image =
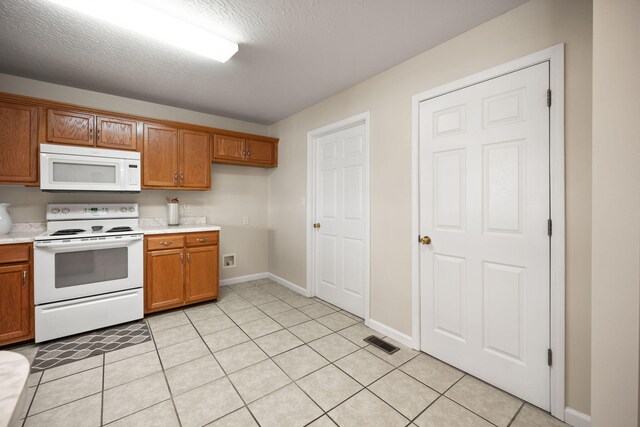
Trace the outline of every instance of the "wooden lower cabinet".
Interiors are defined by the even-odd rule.
[[[32,244],[18,244],[14,245],[0,245],[0,346],[30,339],[34,337],[34,319],[32,249]]]
[[[219,286],[219,266],[218,231],[207,232],[149,236],[145,237],[145,313],[149,313],[204,301],[217,299]]]
[[[147,282],[154,285],[146,287],[146,307],[149,311],[175,307],[181,305],[184,301],[184,249],[170,249],[146,252],[146,268]]]

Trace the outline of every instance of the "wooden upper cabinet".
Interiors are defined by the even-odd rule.
[[[101,116],[96,117],[96,146],[103,148],[129,150],[137,150],[137,122],[135,121],[115,117]]]
[[[227,162],[244,162],[245,158],[245,139],[236,137],[218,134],[214,134],[212,161]]]
[[[0,183],[15,184],[34,184],[38,182],[37,158],[38,154],[37,125],[37,108],[33,106],[0,102]]]
[[[217,133],[214,137],[212,157],[212,163],[234,164],[247,166],[270,167],[277,167],[277,139],[268,138],[262,139],[244,138],[238,135],[232,135]]]
[[[144,123],[144,131],[142,161],[143,173],[143,187],[178,188],[179,153],[178,142],[178,129],[162,125],[156,124]]]
[[[46,142],[77,145],[94,146],[94,133],[95,115],[81,112],[53,109],[48,107],[47,111]]]
[[[271,166],[277,166],[277,144],[272,142],[257,140],[247,139],[245,144],[246,150],[246,159],[247,163]]]
[[[180,164],[180,187],[195,189],[210,189],[211,170],[210,161],[210,133],[184,129],[179,130]]]

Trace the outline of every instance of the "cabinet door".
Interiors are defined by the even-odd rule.
[[[187,257],[186,272],[187,270],[186,289],[186,302],[194,302],[217,298],[218,294],[218,245],[210,246],[190,248],[186,249]]]
[[[143,168],[143,186],[150,187],[165,187],[174,188],[178,186],[178,129],[161,125],[151,124],[144,124],[144,140],[142,168]]]
[[[0,265],[0,345],[29,338],[31,329],[31,318],[30,289],[29,264],[14,264],[10,265]]]
[[[130,120],[112,117],[98,116],[96,120],[97,133],[96,138],[96,144],[98,147],[127,150],[137,150],[137,122]]]
[[[218,134],[214,134],[212,162],[218,161],[224,163],[243,163],[245,159],[244,151],[245,153],[245,139],[236,137]]]
[[[278,144],[266,141],[246,139],[246,160],[248,164],[260,166],[275,166],[277,163],[277,145]]]
[[[180,161],[180,187],[199,189],[210,189],[211,168],[210,159],[210,138],[209,133],[191,130],[181,129],[179,133]]]
[[[151,252],[147,252],[146,257],[146,283],[145,290],[146,312],[169,308],[182,305],[184,301],[184,252],[181,248],[176,250],[164,250]]]
[[[75,145],[94,146],[94,127],[95,115],[80,112],[51,109],[47,109],[47,134],[46,141],[52,143],[72,144]]]
[[[0,154],[0,182],[21,184],[38,183],[37,163],[38,150],[37,131],[37,108],[25,105],[0,102]]]

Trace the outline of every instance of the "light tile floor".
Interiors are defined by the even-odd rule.
[[[23,426],[265,426],[460,426],[561,426],[565,425],[543,412],[436,359],[389,340],[402,349],[390,356],[362,340],[369,335],[383,336],[363,325],[363,320],[319,299],[304,297],[271,281],[264,279],[222,287],[219,301],[146,318],[155,340],[30,375],[28,393],[29,407]],[[37,347],[33,345],[14,349],[34,358]]]

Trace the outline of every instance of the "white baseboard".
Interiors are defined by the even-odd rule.
[[[267,273],[267,277],[273,281],[283,286],[304,296],[308,296],[308,290],[294,283],[280,277],[271,273]]]
[[[413,338],[390,327],[372,319],[367,319],[369,320],[365,320],[365,325],[378,332],[402,344],[411,348],[413,347]]]
[[[566,406],[565,411],[565,423],[566,423],[574,427],[591,427],[591,421],[590,416],[582,413],[576,410]]]
[[[264,272],[260,273],[242,276],[235,277],[227,279],[220,280],[220,286],[224,286],[256,280],[267,278],[269,275],[269,273]]]

